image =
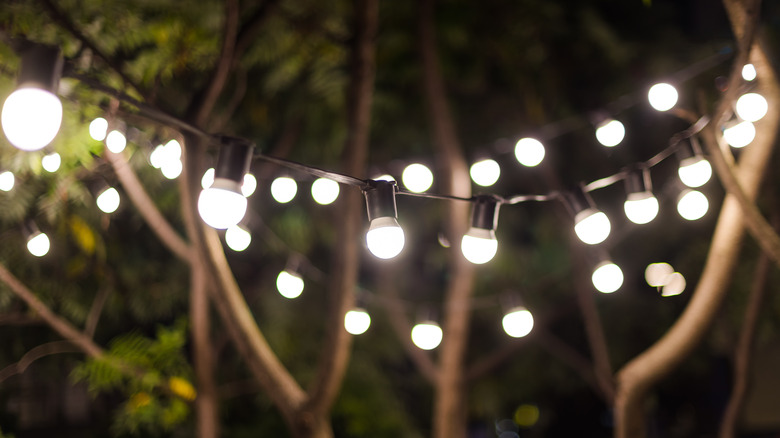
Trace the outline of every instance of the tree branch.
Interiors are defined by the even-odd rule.
[[[44,357],[56,354],[71,353],[83,353],[82,349],[76,346],[70,341],[56,341],[43,344],[35,347],[26,353],[22,357],[18,362],[11,364],[0,370],[0,383],[15,375],[22,374],[34,362]]]
[[[209,301],[207,290],[206,274],[203,270],[190,269],[190,330],[193,346],[192,354],[198,391],[195,403],[197,415],[197,438],[216,438],[220,435],[219,430],[219,400],[214,373],[214,358],[210,334],[211,323]]]
[[[106,301],[111,290],[107,287],[101,287],[98,291],[93,302],[85,324],[84,334],[90,338],[94,338],[96,328]]]

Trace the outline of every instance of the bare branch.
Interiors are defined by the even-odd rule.
[[[34,362],[44,357],[56,354],[71,353],[83,353],[82,349],[77,347],[71,341],[55,341],[44,344],[35,347],[26,353],[18,362],[11,364],[0,370],[0,383],[15,375],[21,374]]]
[[[111,291],[109,287],[101,287],[98,291],[93,302],[85,324],[84,334],[90,338],[94,338],[94,336],[98,322],[106,301]]]

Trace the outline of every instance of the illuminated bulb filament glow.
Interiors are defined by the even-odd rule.
[[[592,281],[594,286],[599,292],[606,293],[612,293],[618,290],[622,286],[624,278],[622,271],[617,265],[611,262],[602,262],[594,271],[592,275]]]
[[[110,151],[114,153],[118,153],[122,152],[125,148],[127,143],[125,135],[123,133],[116,130],[113,130],[107,134],[105,140],[106,146]]]
[[[624,139],[625,133],[625,128],[622,123],[613,119],[611,119],[599,125],[595,132],[598,142],[607,147],[613,147],[619,144]]]
[[[478,185],[485,187],[491,186],[496,183],[500,176],[500,167],[497,162],[491,159],[486,159],[473,164],[470,169],[470,175],[473,181]]]
[[[328,205],[334,202],[338,197],[340,189],[339,185],[337,182],[327,178],[319,178],[312,183],[311,192],[312,196],[316,203],[323,205]]]
[[[658,111],[664,112],[669,110],[676,105],[678,98],[678,93],[675,87],[667,83],[660,83],[651,87],[648,93],[648,99],[651,106]]]
[[[735,148],[741,148],[746,146],[754,140],[756,133],[755,125],[748,121],[744,121],[723,130],[723,134],[724,140],[731,146]]]
[[[213,185],[209,188],[202,191],[198,200],[198,209],[201,217],[205,223],[214,228],[219,229],[225,229],[237,224],[240,222],[246,212],[247,206],[247,199],[238,191],[240,190],[237,183],[233,181],[221,178],[214,181]]]
[[[287,203],[291,201],[297,193],[297,184],[294,179],[287,177],[278,177],[271,183],[271,193],[273,198],[279,203]]]
[[[703,193],[693,190],[686,190],[679,199],[677,208],[679,213],[684,219],[692,221],[700,219],[707,213],[709,205],[707,198]]]
[[[433,173],[423,164],[416,163],[410,165],[405,168],[402,174],[402,180],[405,187],[409,190],[416,193],[421,193],[426,191],[432,186],[433,180]]]
[[[768,104],[766,100],[762,95],[755,93],[746,93],[737,100],[735,108],[737,115],[742,119],[749,122],[754,122],[763,118],[766,114],[768,110]]]
[[[678,172],[681,181],[687,186],[693,188],[699,187],[708,182],[712,174],[712,168],[709,161],[699,156],[695,156],[681,160]]]
[[[12,190],[15,184],[15,177],[13,173],[9,171],[5,171],[0,174],[0,190],[8,192],[8,191]]]
[[[527,167],[533,167],[539,165],[545,157],[545,148],[541,142],[532,138],[522,138],[516,143],[515,150],[515,157],[519,163]]]
[[[624,204],[624,208],[627,218],[634,223],[639,224],[646,224],[653,220],[657,215],[659,210],[659,205],[658,201],[651,192],[647,191],[645,192],[638,192],[629,194]]]
[[[493,259],[497,251],[498,242],[497,242],[494,231],[480,228],[473,227],[462,237],[461,248],[464,257],[473,264],[483,264]]]
[[[246,250],[251,242],[251,234],[245,229],[238,225],[227,228],[225,235],[225,240],[229,248],[234,251],[239,252]]]
[[[60,168],[61,162],[61,156],[56,152],[43,156],[41,162],[43,169],[51,173],[55,172]]]
[[[98,117],[91,122],[89,126],[89,133],[92,138],[97,141],[103,141],[106,137],[108,126],[108,121],[102,117]]]

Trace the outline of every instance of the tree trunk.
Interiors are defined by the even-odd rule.
[[[193,346],[193,362],[195,370],[197,386],[197,397],[195,401],[197,424],[197,438],[217,438],[219,434],[219,423],[218,396],[214,376],[214,365],[210,335],[210,321],[208,297],[206,287],[205,273],[201,270],[191,268],[190,303],[190,327]]]

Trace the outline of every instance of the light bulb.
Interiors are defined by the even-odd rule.
[[[582,242],[593,245],[603,242],[608,237],[611,230],[611,225],[609,219],[603,212],[590,208],[588,208],[577,214],[575,218],[575,232]]]
[[[278,292],[284,297],[290,299],[294,299],[301,295],[304,288],[304,280],[296,273],[284,270],[278,275],[276,283]]]
[[[470,175],[473,181],[478,185],[485,187],[491,186],[496,183],[500,175],[500,167],[496,161],[491,159],[484,159],[486,160],[479,161],[473,164],[470,169]]]
[[[595,134],[598,142],[607,147],[613,147],[619,144],[623,139],[625,135],[625,127],[621,122],[613,119],[610,119],[600,124],[597,128]]]
[[[287,177],[278,177],[271,183],[271,193],[274,199],[279,203],[288,203],[294,198],[297,193],[297,184],[294,179]]]
[[[173,139],[168,142],[164,145],[165,155],[165,160],[175,160],[180,161],[182,154],[182,148],[180,143],[177,140]]]
[[[629,193],[624,204],[624,210],[628,219],[632,222],[638,224],[646,224],[653,220],[657,215],[659,210],[659,204],[657,198],[649,191],[641,192]]]
[[[687,284],[685,279],[683,275],[678,272],[674,272],[668,276],[667,282],[662,286],[661,293],[663,297],[675,296],[680,294],[684,291]]]
[[[599,264],[592,274],[592,282],[594,286],[599,292],[606,293],[612,293],[618,290],[622,286],[624,278],[622,271],[617,265],[610,261],[606,261]]]
[[[441,342],[443,337],[443,333],[440,327],[434,321],[425,321],[414,326],[411,332],[411,337],[414,344],[419,348],[425,350],[431,350],[437,347]]]
[[[250,172],[244,175],[243,183],[241,187],[242,194],[246,197],[250,196],[255,192],[257,185],[257,179]]]
[[[53,152],[53,153],[46,155],[42,157],[41,164],[45,171],[52,173],[56,172],[60,167],[61,163],[61,156],[57,152]]]
[[[321,205],[328,205],[334,202],[338,197],[340,189],[339,185],[337,182],[327,178],[319,178],[312,183],[311,192],[314,201]]]
[[[645,270],[645,279],[648,285],[654,287],[660,287],[665,285],[669,282],[669,277],[674,271],[673,267],[670,264],[661,262],[663,263],[652,263],[647,266]]]
[[[8,191],[12,190],[15,184],[15,177],[13,173],[9,171],[5,171],[0,174],[0,190],[8,192]]]
[[[723,132],[724,141],[734,148],[741,148],[746,146],[754,140],[756,133],[755,125],[748,121],[743,121],[727,128]]]
[[[392,181],[396,181],[396,180],[392,175],[386,174],[384,174],[373,178],[372,179],[376,181],[386,181],[390,182]]]
[[[421,193],[426,191],[432,186],[433,180],[433,173],[423,164],[416,163],[410,165],[405,168],[402,174],[402,180],[405,187],[409,190],[416,193]]]
[[[102,117],[98,117],[91,122],[89,126],[89,131],[90,137],[97,141],[103,141],[106,137],[108,126],[108,121]]]
[[[97,198],[96,201],[98,208],[105,213],[109,214],[115,212],[118,208],[120,204],[120,196],[117,190],[113,187],[109,187],[100,193]]]
[[[687,186],[693,188],[699,187],[708,182],[712,174],[712,168],[709,162],[701,156],[695,156],[681,160],[678,172],[681,181]]]
[[[179,160],[172,160],[166,162],[161,166],[160,170],[164,177],[170,180],[176,179],[179,175],[180,176],[183,170],[183,163]]]
[[[648,99],[651,106],[658,111],[668,111],[676,105],[678,98],[678,93],[675,87],[667,83],[659,83],[651,87],[648,93]]]
[[[534,167],[541,163],[545,155],[545,148],[541,142],[533,138],[522,138],[516,143],[515,150],[515,157],[519,163],[527,167]]]
[[[765,98],[761,95],[757,93],[747,93],[738,98],[735,106],[735,110],[738,116],[745,121],[754,122],[759,120],[765,116],[768,110],[768,104]]]
[[[226,229],[225,238],[226,242],[229,248],[234,251],[239,252],[246,250],[251,242],[251,234],[240,225],[234,225]]]
[[[510,336],[516,338],[520,338],[526,336],[532,331],[534,324],[534,320],[530,311],[523,307],[516,307],[505,315],[502,320],[502,325],[506,333]]]
[[[125,148],[127,143],[125,135],[121,131],[113,130],[108,133],[105,139],[106,146],[110,151],[114,153],[118,153],[122,152]]]
[[[377,217],[371,221],[366,237],[367,246],[370,252],[375,256],[382,259],[388,259],[396,257],[402,251],[405,242],[404,237],[404,232],[394,217]]]
[[[26,88],[16,89],[6,100],[3,106],[1,118],[3,130],[10,143],[17,148],[26,151],[38,150],[49,144],[56,136],[61,126],[63,110],[59,98],[51,92],[38,88]]]
[[[240,222],[246,212],[247,206],[247,200],[239,191],[238,183],[227,179],[219,178],[214,181],[211,187],[202,191],[199,196],[198,203],[198,209],[201,217],[205,223],[214,228],[219,229],[225,229]]]
[[[757,72],[753,64],[748,64],[744,65],[741,73],[744,80],[748,81],[752,81],[756,79],[757,75]]]
[[[363,308],[358,308],[349,311],[345,314],[344,325],[347,332],[353,335],[359,335],[365,333],[370,326],[371,320],[370,316]]]
[[[149,157],[149,163],[153,168],[160,169],[164,163],[164,159],[165,149],[163,145],[159,143],[152,151]],[[212,177],[213,180],[213,174]]]
[[[466,234],[462,237],[461,248],[462,252],[465,258],[472,263],[477,264],[483,264],[493,259],[497,251],[498,243],[495,236],[495,231],[476,227],[471,227]]]
[[[33,255],[37,257],[41,257],[45,255],[49,252],[50,248],[50,241],[48,237],[45,233],[37,232],[28,239],[27,246],[29,252]]]
[[[681,195],[677,206],[679,214],[685,219],[691,221],[700,219],[707,213],[709,204],[705,195],[699,191],[691,190],[687,190]]]
[[[213,184],[215,176],[215,170],[214,168],[210,168],[205,171],[201,181],[202,188],[205,189],[209,188]]]

